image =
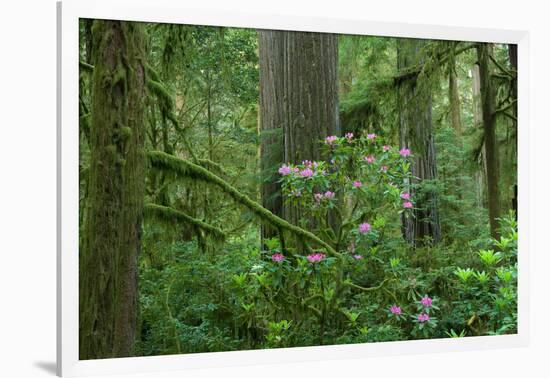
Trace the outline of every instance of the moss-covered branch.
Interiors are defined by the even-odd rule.
[[[344,284],[348,286],[365,292],[374,291],[381,289],[388,281],[388,279],[384,279],[379,285],[371,287],[363,287],[359,285],[355,284],[350,281],[345,281]]]
[[[401,72],[394,77],[394,83],[397,84],[405,80],[414,79],[424,70],[426,63],[424,63],[411,67]],[[447,62],[451,56],[449,53],[449,50],[446,50],[436,54],[432,58],[435,63],[435,66],[439,66]],[[476,47],[476,43],[469,43],[459,48],[455,48],[453,52],[453,56],[456,56],[466,51]]]
[[[88,63],[83,61],[79,61],[79,67],[83,70],[87,72],[93,72],[94,68],[94,66]]]
[[[191,178],[209,183],[217,186],[237,202],[246,207],[250,210],[263,221],[290,232],[295,235],[316,244],[320,247],[324,248],[328,254],[340,257],[342,256],[332,247],[314,234],[297,226],[291,224],[285,220],[275,215],[270,211],[266,209],[235,188],[223,179],[200,166],[183,159],[178,158],[160,151],[149,151],[148,156],[150,161],[153,166],[168,169],[183,177]]]
[[[496,109],[493,114],[497,114],[506,112],[508,110],[514,106],[517,102],[517,100],[514,100],[508,103],[509,104],[504,105],[500,108]]]
[[[144,212],[146,216],[152,216],[166,220],[175,220],[201,229],[218,240],[225,240],[225,233],[220,229],[216,227],[188,215],[181,211],[165,206],[150,203],[144,205]]]

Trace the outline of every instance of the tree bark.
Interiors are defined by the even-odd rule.
[[[282,152],[276,150],[281,142],[281,137],[273,133],[273,139],[266,138],[262,146],[262,159],[264,166],[274,169],[284,162],[291,163],[299,163],[305,160],[320,160],[321,140],[327,136],[340,134],[338,98],[337,55],[338,47],[338,36],[333,34],[283,31],[260,31],[260,94],[261,114],[260,127],[263,132],[282,128]],[[282,213],[284,218],[295,225],[301,217],[295,206],[283,206]],[[272,194],[281,190],[271,180],[263,184],[262,193],[266,202],[273,198]],[[275,201],[267,206],[281,206],[281,202]]]
[[[483,122],[481,100],[480,84],[479,65],[475,64],[472,69],[472,86],[473,108],[473,114],[474,128],[483,128]],[[485,207],[486,205],[486,162],[484,148],[484,143],[482,144],[477,162],[479,167],[475,174],[477,191],[476,195],[477,199],[477,203],[479,207]]]
[[[411,193],[416,202],[412,217],[403,217],[403,234],[406,240],[414,246],[425,245],[427,240],[436,243],[440,241],[441,236],[436,193],[424,191],[423,195],[414,188],[426,180],[434,180],[436,176],[436,154],[432,132],[432,104],[431,93],[428,83],[422,81],[415,75],[398,82],[398,102],[400,141],[401,147],[411,148],[414,156],[411,168],[413,179],[411,186]],[[399,71],[404,71],[409,68],[422,63],[424,41],[413,39],[398,39],[397,46],[397,64]]]
[[[495,98],[495,93],[491,78],[490,59],[491,49],[491,45],[486,43],[479,43],[477,47],[477,51],[480,79],[480,86],[482,113],[483,128],[484,132],[485,152],[487,175],[487,183],[488,203],[489,219],[491,234],[494,238],[498,236],[498,223],[497,219],[500,215],[500,199],[498,185],[499,180],[498,163],[498,145],[496,139]]]
[[[259,121],[261,141],[260,148],[261,180],[262,179],[261,191],[262,205],[276,215],[281,217],[283,207],[281,189],[278,179],[278,168],[284,160],[284,145],[283,124],[284,102],[284,82],[283,78],[284,68],[284,32],[272,30],[259,30],[259,63],[260,85],[260,98]],[[267,225],[262,225],[262,239],[277,236],[277,231]]]
[[[80,273],[79,292],[80,300],[79,349],[80,359],[90,359],[132,356],[136,331],[137,301],[137,259],[139,254],[145,180],[144,139],[144,93],[143,26],[138,23],[96,20],[93,26],[93,60],[95,68],[93,76],[91,146],[89,192],[80,259]]]
[[[455,56],[456,55],[452,54],[449,61],[449,92],[450,112],[451,124],[453,128],[456,132],[457,137],[460,137],[462,129],[461,123],[460,106],[460,99],[458,86],[458,82],[456,70],[456,61]]]
[[[518,60],[518,44],[509,44],[508,47],[510,66],[515,70],[516,74],[516,78],[512,80],[511,90],[512,92],[512,99],[517,100],[517,82]],[[514,210],[517,220],[518,202],[518,188],[517,184],[514,184],[513,188],[512,205],[512,209]],[[517,119],[517,103],[513,106],[512,113]],[[517,136],[517,121],[514,120],[513,123]],[[515,153],[517,162],[517,144],[514,151]]]

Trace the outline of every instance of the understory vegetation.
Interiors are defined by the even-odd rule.
[[[80,25],[80,359],[86,359],[407,340],[511,334],[517,332],[517,46],[511,45],[162,24],[150,24],[82,19]]]

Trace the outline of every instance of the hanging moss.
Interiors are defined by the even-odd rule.
[[[223,241],[226,236],[222,230],[198,219],[191,217],[183,212],[170,207],[149,203],[144,206],[144,215],[147,217],[154,217],[158,219],[170,221],[174,220],[180,222],[199,228],[211,236],[217,241]]]
[[[145,137],[144,116],[145,85],[144,58],[144,29],[142,24],[117,21],[95,20],[92,27],[93,45],[93,68],[89,131],[90,158],[86,176],[88,193],[83,222],[82,242],[79,254],[79,358],[86,359],[124,357],[133,355],[137,331],[138,290],[137,267],[138,256],[141,249],[141,227],[143,215],[143,201],[145,193],[145,172],[146,162],[143,150]],[[81,64],[86,69],[92,68]]]
[[[263,207],[235,188],[223,179],[200,166],[183,159],[178,158],[160,151],[150,151],[147,156],[153,167],[168,169],[173,171],[183,178],[187,177],[209,183],[218,187],[237,202],[246,207],[264,222],[290,232],[299,237],[314,243],[323,248],[331,255],[341,257],[331,246],[312,233],[297,226],[291,224]]]

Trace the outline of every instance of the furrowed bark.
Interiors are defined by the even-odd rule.
[[[436,155],[432,130],[432,100],[429,86],[425,83],[421,83],[417,75],[403,80],[398,83],[398,100],[400,143],[402,147],[411,148],[414,155],[411,171],[414,178],[412,184],[419,184],[426,180],[434,180],[436,176]],[[414,217],[403,217],[403,233],[406,240],[414,246],[422,246],[427,238],[436,243],[440,241],[441,236],[436,193],[430,192],[421,197],[418,192],[411,190],[415,203]],[[423,61],[423,47],[426,41],[411,39],[398,39],[398,69],[403,70],[416,66]]]
[[[488,202],[489,220],[492,237],[498,237],[498,223],[497,219],[500,215],[500,198],[498,186],[499,177],[498,166],[498,145],[496,139],[495,98],[494,88],[491,79],[491,72],[489,63],[491,51],[491,45],[484,43],[479,43],[477,47],[480,81],[480,88],[485,148],[485,153],[487,173],[487,182]]]
[[[143,55],[143,26],[138,23],[96,20],[92,29],[93,41],[93,78],[90,169],[89,178],[89,195],[80,256],[80,281],[79,286],[80,304],[79,347],[80,359],[90,359],[132,356],[136,331],[137,301],[137,260],[140,249],[140,243],[145,180],[144,179],[145,161],[143,152],[144,136],[143,107],[145,77]]]

